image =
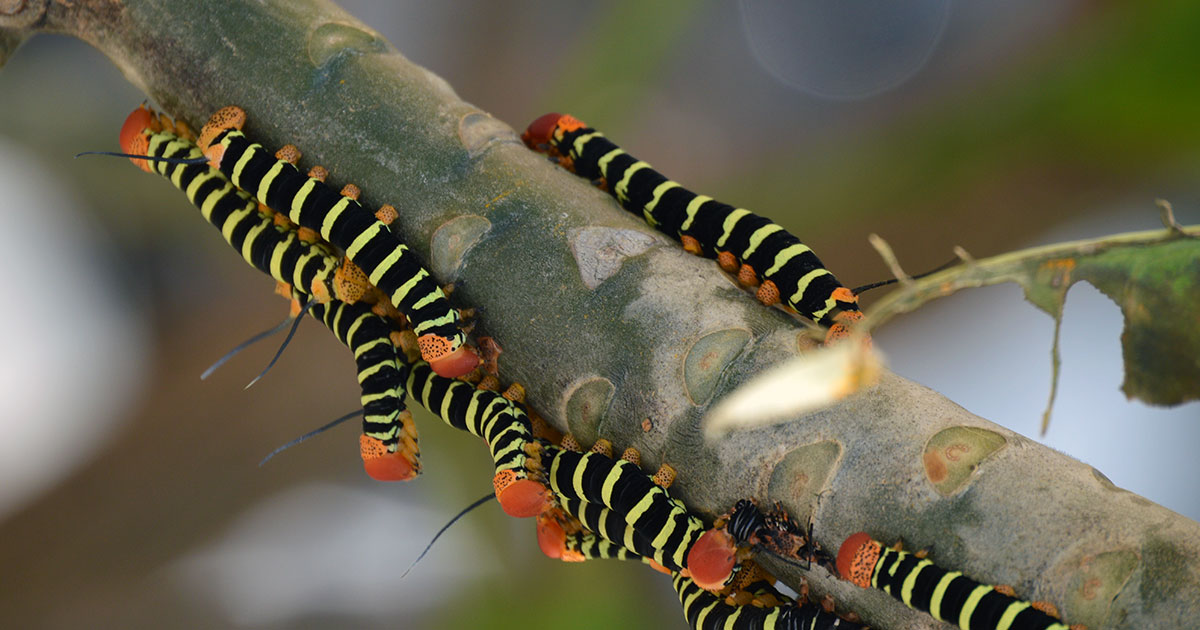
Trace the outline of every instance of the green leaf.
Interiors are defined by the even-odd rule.
[[[1056,331],[1052,354],[1054,363],[1051,405],[1058,376],[1058,334],[1066,293],[1072,285],[1083,280],[1093,285],[1120,306],[1126,324],[1121,339],[1125,368],[1124,394],[1151,404],[1172,406],[1200,398],[1200,226],[1183,228],[1176,225],[1164,203],[1164,230],[1124,234],[1022,250],[983,260],[973,260],[963,252],[964,264],[916,281],[906,281],[901,288],[884,297],[870,312],[866,326],[873,329],[896,314],[911,311],[927,301],[957,292],[961,289],[1011,282],[1021,285],[1028,300],[1056,319]],[[880,245],[882,254],[889,259],[886,243]]]

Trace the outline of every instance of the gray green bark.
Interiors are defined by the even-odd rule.
[[[783,503],[801,521],[812,515],[817,539],[828,550],[859,529],[887,542],[903,537],[910,547],[932,547],[937,562],[988,581],[1012,584],[1022,596],[1056,602],[1069,622],[1100,628],[1184,627],[1200,616],[1200,525],[1111,484],[1099,471],[966,412],[931,390],[887,373],[879,385],[829,409],[778,427],[734,433],[715,444],[704,443],[698,424],[710,402],[759,372],[809,348],[803,325],[780,312],[763,308],[708,261],[692,257],[618,208],[610,198],[525,149],[508,126],[458,98],[444,81],[410,62],[377,34],[327,2],[217,3],[154,1],[50,3],[46,0],[0,0],[0,62],[32,32],[59,32],[92,42],[167,112],[197,126],[220,105],[239,104],[250,114],[249,133],[269,147],[295,142],[310,161],[330,167],[334,181],[358,183],[368,204],[392,203],[401,210],[400,229],[443,281],[457,284],[453,300],[478,309],[480,331],[502,344],[502,377],[526,385],[530,403],[551,422],[588,443],[600,436],[641,450],[647,470],[668,462],[680,473],[673,490],[695,510],[711,518],[745,496]],[[859,590],[816,569],[807,575],[815,593],[829,593],[878,628],[942,627],[928,617],[908,611],[882,593]],[[783,581],[797,587],[804,572],[766,560]]]

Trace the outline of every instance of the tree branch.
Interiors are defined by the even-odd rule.
[[[713,517],[744,496],[782,502],[797,519],[813,518],[817,541],[833,551],[846,536],[863,528],[884,542],[902,538],[912,547],[932,547],[937,562],[982,580],[1012,584],[1023,597],[1058,603],[1066,620],[1093,628],[1184,627],[1200,617],[1200,525],[1117,487],[1094,469],[962,410],[936,393],[888,372],[877,386],[836,406],[781,426],[736,433],[713,445],[702,440],[698,422],[711,402],[766,368],[811,348],[803,325],[777,310],[764,309],[709,261],[695,258],[619,209],[610,198],[524,148],[509,127],[459,99],[444,81],[408,61],[376,33],[328,2],[216,3],[12,0],[0,4],[0,62],[33,31],[69,33],[95,45],[168,112],[198,127],[220,105],[239,104],[250,114],[248,133],[271,148],[289,142],[301,146],[310,162],[328,166],[337,181],[359,183],[369,206],[389,202],[401,209],[400,229],[443,281],[457,284],[453,300],[479,309],[479,331],[503,345],[502,375],[525,385],[533,406],[553,424],[588,443],[600,437],[641,449],[648,470],[665,461],[680,472],[673,490],[696,511]],[[942,627],[925,615],[910,612],[881,592],[864,591],[814,570],[807,575],[817,593],[827,592],[878,628]],[[792,587],[800,585],[801,571],[765,560]]]

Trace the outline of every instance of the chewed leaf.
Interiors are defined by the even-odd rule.
[[[712,440],[732,431],[789,422],[806,413],[830,406],[852,394],[877,382],[883,366],[882,356],[867,343],[855,336],[829,347],[816,349],[772,368],[722,398],[705,417],[703,427],[706,438]]]
[[[1124,316],[1125,325],[1121,336],[1125,368],[1124,393],[1152,404],[1175,405],[1200,398],[1200,239],[1178,239],[1142,249],[1120,248],[1080,260],[1072,277],[1073,281],[1086,280],[1119,305]]]
[[[954,293],[960,289],[1010,282],[1021,285],[1028,300],[1055,318],[1054,384],[1058,373],[1057,331],[1067,290],[1076,282],[1087,281],[1113,300],[1121,308],[1125,322],[1122,341],[1125,370],[1124,393],[1156,405],[1176,405],[1200,398],[1200,226],[1182,228],[1174,224],[1168,212],[1163,215],[1169,229],[1110,236],[1098,239],[1058,244],[1015,252],[983,260],[968,260],[959,266],[907,284],[881,299],[869,315],[865,326],[873,328],[898,313],[910,311],[932,299]]]

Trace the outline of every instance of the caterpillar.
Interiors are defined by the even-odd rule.
[[[656,484],[635,464],[624,459],[614,460],[600,453],[578,453],[546,443],[543,447],[543,466],[547,469],[550,488],[560,502],[573,499],[602,506],[621,516],[632,529],[649,541],[654,550],[652,557],[659,564],[673,571],[688,570],[690,577],[705,589],[714,590],[722,588],[732,577],[737,566],[735,548],[729,535],[720,529],[706,529],[700,519],[690,513],[682,503],[671,497],[665,488]]]
[[[409,373],[406,388],[411,396],[449,425],[484,439],[490,450],[496,471],[493,481],[497,498],[506,514],[520,518],[536,516],[547,509],[549,499],[544,485],[530,476],[530,471],[540,467],[536,457],[541,444],[533,438],[529,418],[517,404],[495,392],[476,388],[465,382],[438,376],[427,362],[416,362]]]
[[[862,318],[855,293],[843,286],[806,245],[779,225],[761,216],[690,191],[619,148],[601,133],[570,116],[551,112],[532,122],[521,137],[530,148],[559,157],[562,164],[584,178],[603,181],[607,189],[627,211],[644,219],[649,225],[680,242],[689,253],[715,258],[724,270],[737,274],[742,284],[758,285],[757,297],[767,305],[781,301],[801,315],[829,328],[827,341],[847,336],[850,325]]]
[[[416,427],[410,412],[406,409],[404,385],[407,381],[409,365],[391,339],[392,329],[387,319],[373,312],[367,306],[334,300],[327,304],[314,304],[311,308],[312,316],[323,322],[354,355],[357,369],[357,377],[362,391],[363,431],[360,437],[360,452],[366,473],[373,478],[388,481],[414,479],[421,471]]]
[[[415,424],[405,407],[403,385],[407,371],[389,337],[392,330],[386,319],[375,314],[363,305],[349,305],[335,300],[328,304],[312,304],[311,315],[324,323],[355,355],[363,409],[363,433],[360,439],[360,452],[366,473],[377,480],[397,481],[413,479],[421,472]],[[279,282],[300,289],[325,286],[334,275],[338,258],[319,244],[301,241],[296,231],[276,224],[271,217],[260,213],[256,202],[232,184],[221,172],[206,165],[131,158],[134,163],[147,172],[156,172],[178,187],[247,262]],[[196,143],[162,129],[156,114],[143,105],[129,114],[119,136],[122,149],[131,154],[178,160],[204,157]]]
[[[346,252],[347,257],[365,273],[370,283],[385,292],[393,305],[409,318],[417,334],[422,356],[440,376],[457,377],[475,368],[480,359],[466,343],[458,312],[450,306],[442,290],[408,247],[401,243],[388,226],[354,199],[343,196],[317,178],[307,177],[288,161],[274,158],[259,145],[251,142],[241,131],[246,119],[245,112],[236,106],[228,106],[215,113],[201,131],[198,144],[213,166],[229,177],[236,186],[250,193],[261,203],[286,215],[296,224],[316,231],[327,241]]]
[[[704,590],[692,580],[679,574],[673,574],[673,585],[678,594],[687,622],[696,630],[828,630],[837,629],[854,630],[865,628],[861,624],[843,619],[834,614],[826,612],[818,606],[808,603],[800,605],[775,590],[768,581],[755,582],[745,587],[758,599],[776,600],[780,605],[764,607],[747,604],[740,605],[727,603],[724,598]]]
[[[844,540],[837,556],[837,570],[842,578],[864,588],[873,587],[887,592],[908,607],[927,613],[939,620],[956,624],[965,630],[1079,630],[1081,626],[1069,626],[1038,608],[1039,604],[1024,601],[1003,593],[993,586],[982,584],[955,571],[948,571],[917,555],[895,549],[887,548],[864,532],[859,532]]]

